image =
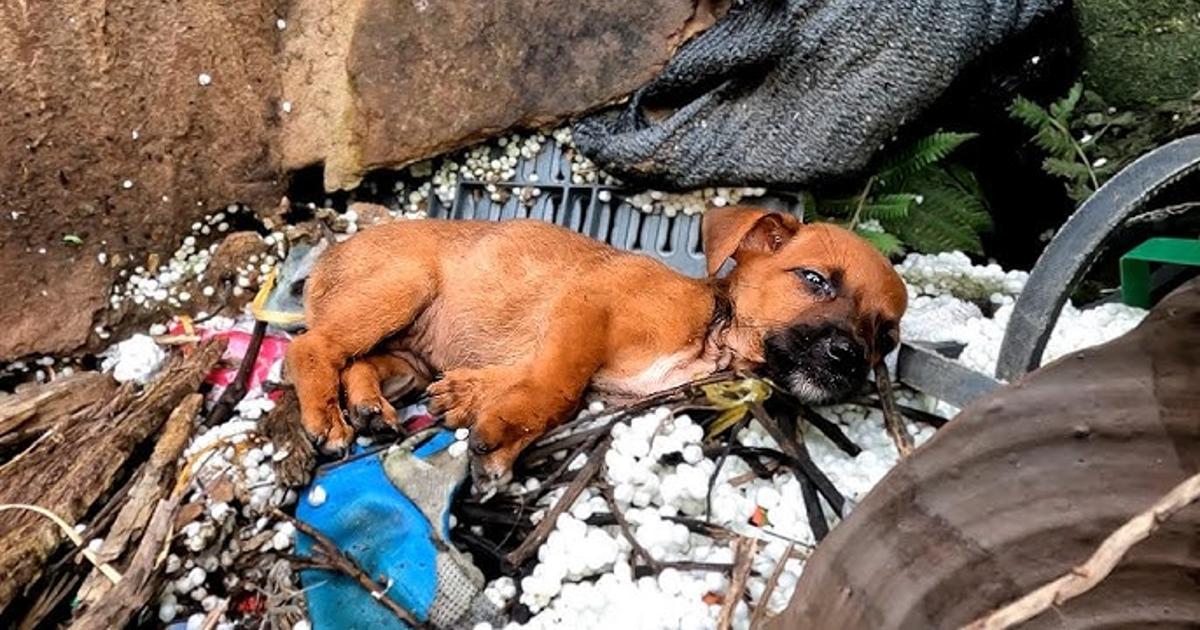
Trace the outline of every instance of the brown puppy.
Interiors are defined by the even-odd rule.
[[[338,405],[341,385],[355,426],[377,421],[395,425],[396,413],[380,392],[380,383],[393,377],[441,378],[429,387],[433,404],[451,427],[471,427],[472,467],[478,487],[489,487],[506,480],[516,455],[544,432],[572,416],[588,387],[613,397],[646,395],[727,368],[758,369],[806,401],[825,402],[849,393],[864,381],[867,371],[897,344],[907,290],[887,260],[865,241],[843,229],[825,224],[802,225],[793,216],[749,208],[722,208],[706,213],[702,229],[710,279],[689,279],[651,258],[624,252],[557,226],[530,220],[491,222],[425,220],[397,222],[371,228],[331,248],[319,261],[307,285],[306,306],[307,332],[296,339],[288,352],[288,368],[299,395],[304,427],[331,452],[347,447],[354,436]],[[738,264],[725,278],[714,277],[730,257]]]

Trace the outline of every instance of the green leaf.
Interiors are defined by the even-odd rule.
[[[956,166],[951,168],[933,170],[911,182],[911,189],[921,197],[921,201],[910,207],[907,219],[900,221],[881,221],[887,231],[895,235],[910,249],[926,253],[959,250],[975,253],[983,253],[979,233],[990,229],[991,220],[974,176],[965,168]]]
[[[1009,112],[1010,116],[1020,121],[1031,129],[1036,131],[1050,124],[1053,118],[1050,113],[1036,103],[1022,96],[1017,96],[1009,107]]]
[[[877,175],[883,186],[890,188],[899,185],[899,181],[920,171],[940,162],[965,142],[978,136],[974,133],[937,132],[918,140],[884,162]]]
[[[62,239],[64,243],[75,246],[81,246],[84,244],[84,240],[80,237],[74,234],[68,234],[64,235]]]
[[[869,242],[884,255],[890,258],[904,253],[904,248],[899,238],[894,235],[887,232],[874,231],[870,230],[856,230],[855,232],[865,240]]]
[[[860,216],[861,220],[875,219],[880,220],[897,220],[906,217],[910,207],[920,199],[919,195],[908,193],[891,193],[881,195],[872,199],[864,205]]]
[[[1069,121],[1078,103],[1083,92],[1082,83],[1076,82],[1065,97],[1051,104],[1049,111],[1053,118],[1059,122],[1064,127],[1069,127]]]
[[[1035,135],[1033,139],[1036,145],[1048,153],[1061,159],[1068,160],[1073,159],[1076,155],[1075,141],[1069,134],[1054,126],[1042,127]]]
[[[1043,162],[1042,166],[1043,170],[1049,174],[1062,178],[1070,180],[1080,179],[1089,180],[1091,172],[1088,166],[1077,161],[1065,160],[1053,157],[1048,157]]]

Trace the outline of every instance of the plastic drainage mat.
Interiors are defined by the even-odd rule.
[[[459,181],[453,204],[448,208],[431,194],[428,216],[435,218],[486,220],[495,221],[519,218],[533,218],[563,226],[621,249],[650,255],[682,273],[694,277],[704,277],[706,268],[701,241],[701,215],[679,215],[648,214],[628,203],[627,198],[638,192],[600,183],[573,184],[570,158],[557,142],[546,143],[533,159],[520,159],[513,180],[494,183],[465,179]],[[783,193],[770,193],[763,197],[743,200],[745,204],[787,211],[804,218],[798,195]],[[492,200],[493,191],[499,193],[501,201]],[[530,189],[539,191],[537,195],[529,195]]]

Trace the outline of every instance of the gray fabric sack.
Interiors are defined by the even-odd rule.
[[[753,0],[736,4],[713,27],[682,47],[657,78],[633,95],[628,104],[581,119],[572,130],[578,149],[608,172],[629,183],[665,189],[725,185],[801,186],[858,172],[904,124],[916,118],[942,94],[964,67],[1062,4],[1065,0]],[[646,112],[668,112],[655,118]]]

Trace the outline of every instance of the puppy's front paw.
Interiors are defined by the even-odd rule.
[[[430,412],[436,415],[443,415],[446,425],[452,428],[470,427],[475,423],[484,402],[498,391],[495,383],[498,376],[495,368],[487,368],[473,369],[465,368],[447,371],[441,379],[431,384],[427,390],[430,395]]]
[[[330,455],[342,455],[348,450],[354,438],[354,430],[344,419],[340,410],[335,406],[328,406],[310,410],[305,410],[302,414],[302,422],[305,429],[323,453]]]
[[[374,432],[389,430],[397,431],[402,427],[396,409],[387,401],[379,397],[372,400],[364,400],[350,403],[349,407],[352,425],[359,431],[369,429]]]

